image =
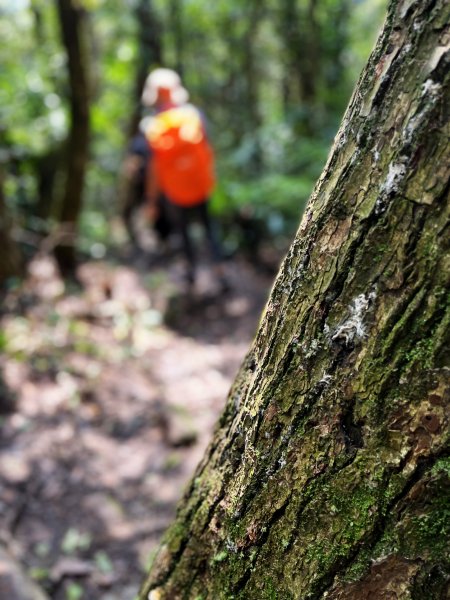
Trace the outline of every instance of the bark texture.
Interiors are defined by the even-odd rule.
[[[254,343],[236,379],[211,444],[180,505],[176,522],[167,532],[140,596],[152,600],[205,599],[424,599],[447,599],[449,579],[449,441],[448,428],[449,372],[445,350],[449,340],[449,117],[449,3],[444,0],[393,0],[390,5],[386,25],[353,96],[325,168],[311,198],[296,238],[280,270]]]

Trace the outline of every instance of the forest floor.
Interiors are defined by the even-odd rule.
[[[195,290],[187,293],[182,284],[180,259],[163,260],[150,268],[144,259],[88,261],[79,268],[80,287],[63,284],[50,257],[41,254],[30,263],[26,281],[9,292],[3,304],[0,334],[0,371],[6,386],[0,393],[4,402],[14,396],[14,410],[0,417],[0,598],[17,599],[1,589],[6,557],[13,557],[50,597],[56,600],[134,600],[160,538],[175,513],[175,506],[204,451],[231,384],[255,332],[273,277],[238,257],[227,263],[230,291],[221,294],[207,265],[201,267]]]

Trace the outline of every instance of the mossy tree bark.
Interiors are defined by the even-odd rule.
[[[55,249],[55,254],[62,274],[73,275],[76,266],[75,249],[75,239],[76,229],[82,205],[83,188],[89,153],[90,115],[90,96],[87,58],[84,46],[85,40],[84,22],[87,16],[85,11],[79,2],[72,0],[57,0],[57,5],[63,43],[66,50],[68,67],[70,98],[70,114],[71,122],[67,147],[67,159],[65,191],[63,195],[60,220],[66,234],[61,242]]]
[[[256,339],[237,377],[212,442],[181,503],[176,521],[166,534],[140,596],[151,600],[206,599],[353,599],[358,598],[435,599],[447,597],[449,577],[448,534],[449,464],[448,407],[449,391],[445,349],[449,341],[449,259],[448,246],[449,180],[449,3],[445,0],[392,0],[382,34],[355,91],[323,173],[313,193],[297,235],[278,275]]]

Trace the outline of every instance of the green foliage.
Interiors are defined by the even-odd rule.
[[[6,140],[6,145],[3,150],[8,148],[15,156],[43,153],[56,142],[65,137],[67,126],[66,108],[61,97],[65,59],[63,51],[59,43],[55,12],[52,3],[35,3],[35,14],[29,9],[20,9],[20,3],[15,10],[13,2],[5,4],[11,7],[5,16],[0,13],[0,34],[2,41],[0,49],[0,119]],[[45,43],[41,44],[44,37]]]
[[[312,187],[313,181],[304,178],[273,174],[274,175],[265,175],[257,179],[242,182],[238,180],[232,181],[224,180],[217,190],[213,205],[218,215],[244,207],[252,206],[252,217],[265,222],[269,231],[275,235],[285,232],[292,233],[298,224],[298,219],[303,210]]]
[[[264,3],[187,0],[178,3],[178,35],[176,32],[172,3],[154,0],[152,4],[162,32],[162,51],[167,67],[183,67],[183,78],[193,100],[208,116],[210,136],[216,151],[219,182],[214,198],[215,211],[222,215],[249,204],[273,233],[289,233],[297,223],[306,201],[326,159],[327,152],[361,66],[367,58],[381,22],[387,0],[321,0],[311,21],[304,0],[290,3],[289,10],[299,21],[286,23],[286,3],[270,0]],[[67,135],[69,103],[65,53],[61,43],[55,3],[42,0],[3,1],[0,6],[1,61],[0,80],[0,161],[9,165],[5,188],[9,207],[21,218],[25,210],[31,217],[24,226],[39,231],[44,225],[34,218],[37,192],[37,160],[51,153],[61,157],[60,147]],[[140,52],[137,15],[138,0],[124,4],[118,0],[83,0],[81,4],[89,17],[88,37],[85,44],[89,57],[92,88],[91,125],[91,160],[85,186],[80,245],[87,252],[95,243],[111,243],[108,221],[119,212],[118,185],[120,168],[126,149],[132,113],[136,110],[136,76]],[[299,75],[315,50],[314,96],[307,98],[299,82]],[[56,196],[60,195],[65,181],[60,172],[55,180]],[[299,55],[297,39],[302,42]],[[54,170],[62,169],[55,161]]]
[[[80,585],[76,583],[71,582],[67,584],[66,591],[66,600],[81,600],[84,594],[84,588]]]
[[[66,533],[62,542],[61,547],[63,552],[67,554],[73,554],[80,550],[84,550],[90,547],[91,543],[91,536],[87,533],[83,533],[76,529],[70,528]]]
[[[110,558],[107,553],[103,551],[98,551],[95,556],[95,562],[97,567],[99,571],[105,574],[113,573],[114,568],[113,564]]]

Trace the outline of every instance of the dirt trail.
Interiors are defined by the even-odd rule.
[[[252,338],[273,278],[258,273],[245,262],[233,261],[229,266],[230,293],[219,294],[207,268],[201,269],[196,293],[187,296],[180,287],[179,264],[149,269],[102,262],[85,263],[79,270],[82,289],[65,289],[48,257],[34,259],[25,285],[7,295],[2,319],[0,368],[8,389],[15,394],[15,412],[1,416],[0,507],[0,542],[18,560],[49,595],[56,600],[133,600],[160,536],[173,517],[176,504],[208,442],[212,428],[223,407],[230,384]]]

